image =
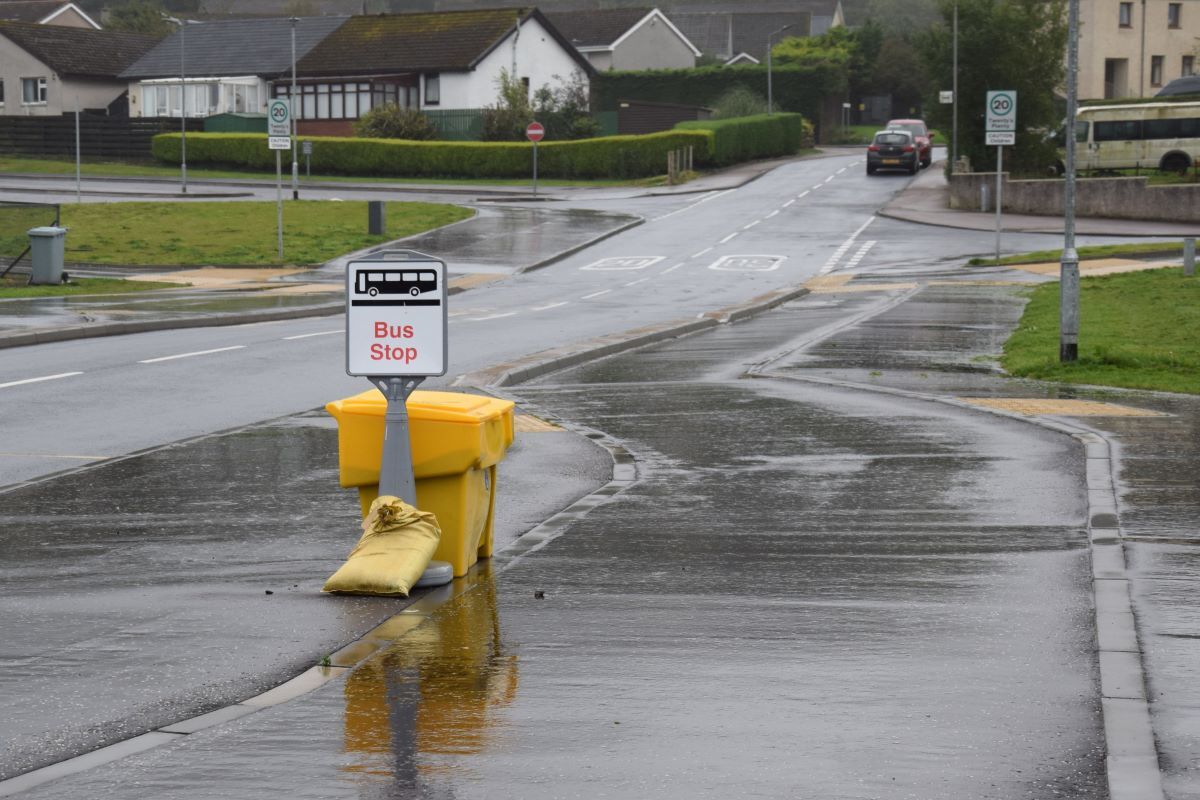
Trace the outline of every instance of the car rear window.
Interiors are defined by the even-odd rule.
[[[907,133],[895,132],[889,133],[881,133],[876,135],[875,140],[875,144],[898,145],[903,145],[909,143],[910,136]]]
[[[907,123],[892,122],[887,126],[894,129],[905,130],[911,133],[915,136],[926,136],[927,132],[925,126],[921,123],[917,122]]]

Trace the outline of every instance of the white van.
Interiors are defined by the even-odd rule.
[[[1076,119],[1077,165],[1078,170],[1111,170],[1137,168],[1182,172],[1191,168],[1200,154],[1200,102],[1125,104],[1079,108]]]

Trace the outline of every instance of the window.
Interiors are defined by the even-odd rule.
[[[1163,72],[1164,56],[1158,55],[1153,55],[1151,59],[1150,82],[1152,86],[1161,86],[1163,82]]]
[[[1119,5],[1119,25],[1123,28],[1128,28],[1132,27],[1132,22],[1133,2],[1121,2]]]
[[[1094,141],[1098,142],[1109,141],[1129,141],[1141,139],[1141,120],[1123,120],[1121,121],[1097,121],[1094,125]]]
[[[1181,76],[1190,76],[1194,74],[1194,55],[1182,55]],[[0,97],[0,102],[2,102],[2,97]]]
[[[22,103],[26,105],[43,104],[47,103],[47,78],[43,77],[36,78],[22,78]]]
[[[436,105],[440,103],[440,75],[437,73],[430,73],[425,75],[425,105]]]
[[[4,83],[2,79],[0,79],[0,106],[4,105],[5,98],[4,97]]]
[[[1181,2],[1173,2],[1168,4],[1168,27],[1174,29],[1181,28]]]

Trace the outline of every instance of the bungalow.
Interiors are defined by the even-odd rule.
[[[640,70],[693,68],[700,52],[659,9],[633,8],[614,8],[545,14],[547,19],[583,54],[597,71],[616,70]]]
[[[74,3],[60,0],[4,0],[0,5],[0,20],[26,22],[38,24],[93,29],[98,31],[102,27]]]
[[[355,121],[375,105],[390,103],[425,110],[478,109],[496,103],[499,75],[505,70],[531,90],[580,77],[586,79],[596,73],[589,63],[536,8],[497,9],[352,17],[306,54],[298,63],[300,101],[295,108],[300,132],[312,135],[349,135]],[[290,93],[289,81],[277,81],[273,87],[274,97],[287,97]]]
[[[130,117],[179,117],[185,108],[188,117],[205,117],[220,113],[265,113],[272,83],[292,74],[292,21],[287,18],[270,18],[189,22],[120,73],[130,92]],[[347,21],[347,17],[298,18],[295,25],[296,59],[301,58]],[[187,87],[181,102],[181,84]]]
[[[118,76],[130,65],[158,43],[157,37],[92,29],[7,21],[0,21],[0,115],[57,116],[77,109],[106,110],[125,93],[128,84]]]

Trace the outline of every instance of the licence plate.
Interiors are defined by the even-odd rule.
[[[896,165],[900,164],[900,159],[892,158],[886,158],[882,160],[882,164],[892,165]]]

